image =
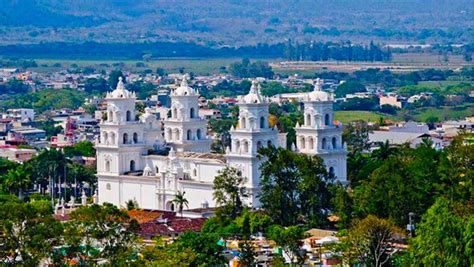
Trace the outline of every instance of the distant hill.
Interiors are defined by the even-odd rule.
[[[289,38],[302,41],[313,40],[350,40],[354,42],[366,42],[370,40],[394,43],[424,42],[455,43],[474,42],[474,0],[222,0],[76,0],[72,1],[56,0],[0,0],[0,44],[34,43],[45,42],[82,42],[86,41],[107,42],[161,42],[166,41],[195,42],[203,45],[216,47],[250,45],[258,43],[279,43]]]

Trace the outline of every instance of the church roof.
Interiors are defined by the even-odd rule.
[[[189,95],[197,95],[197,91],[188,85],[187,78],[188,77],[184,76],[179,87],[172,92],[172,95],[182,96]]]
[[[122,77],[119,77],[119,80],[117,84],[116,89],[111,92],[109,92],[106,94],[106,98],[110,99],[111,98],[135,98],[136,96],[134,92],[131,92],[125,89],[125,88]]]
[[[318,77],[314,86],[314,90],[307,95],[306,100],[307,101],[332,101],[332,97],[329,93],[322,90],[322,79],[321,81]]]
[[[265,99],[261,94],[261,88],[260,84],[256,81],[253,81],[249,93],[243,97],[242,102],[242,103],[249,104],[258,104],[265,103]]]
[[[186,151],[182,151],[184,152],[176,152],[176,156],[179,158],[191,158],[209,160],[215,160],[220,161],[224,163],[226,162],[225,156],[223,154],[211,153],[192,152]]]

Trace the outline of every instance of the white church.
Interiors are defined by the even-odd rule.
[[[278,147],[286,147],[286,133],[280,133],[276,127],[270,127],[268,122],[269,112],[269,100],[261,95],[259,84],[254,81],[248,94],[238,101],[239,111],[238,125],[230,129],[231,145],[224,154],[210,153],[210,147],[212,140],[207,133],[207,121],[198,116],[198,92],[189,86],[185,77],[180,86],[171,92],[171,115],[163,121],[158,120],[149,108],[138,118],[135,106],[136,94],[125,89],[121,78],[116,89],[106,95],[107,105],[107,115],[100,124],[100,137],[96,143],[97,156],[98,198],[99,203],[107,202],[123,208],[129,200],[136,201],[141,209],[175,211],[173,200],[178,192],[185,192],[185,196],[189,203],[188,209],[214,207],[213,190],[213,179],[224,166],[232,166],[240,170],[247,181],[247,187],[251,195],[247,201],[248,206],[259,207],[258,197],[260,176],[259,166],[261,162],[257,157],[258,148],[271,145]],[[322,90],[319,79],[314,90],[304,97],[304,125],[296,125],[297,143],[295,148],[296,152],[321,156],[329,172],[342,182],[346,182],[346,151],[342,141],[342,126],[333,125],[333,97]],[[170,149],[168,153],[162,153],[166,147]]]

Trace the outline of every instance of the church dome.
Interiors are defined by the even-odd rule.
[[[125,88],[122,77],[119,77],[119,81],[118,82],[115,90],[109,93],[108,92],[106,98],[135,98],[135,93],[129,91],[125,89]]]
[[[249,93],[243,97],[243,103],[250,104],[251,104],[258,103],[256,104],[264,103],[264,99],[261,95],[260,91],[261,87],[256,81],[253,81]]]
[[[319,78],[316,80],[316,84],[314,85],[314,89],[312,92],[308,93],[307,98],[308,101],[332,101],[332,97],[329,93],[322,90],[322,82]]]
[[[197,94],[196,90],[189,86],[187,81],[187,77],[184,77],[180,85],[177,89],[174,90],[174,95],[184,96],[185,95],[195,95]]]

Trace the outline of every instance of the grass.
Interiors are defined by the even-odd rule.
[[[443,121],[444,120],[449,120],[464,119],[465,117],[474,115],[474,103],[464,105],[451,107],[452,106],[445,106],[437,108],[432,107],[428,108],[421,108],[416,110],[409,113],[408,114],[413,116],[416,121],[420,121],[424,122],[427,118],[432,117],[436,117]]]
[[[395,116],[389,115],[371,111],[335,111],[335,119],[342,122],[342,123],[346,124],[353,121],[360,120],[361,120],[369,122],[378,122],[381,116],[385,119],[394,120],[392,121],[396,121],[399,119]]]

